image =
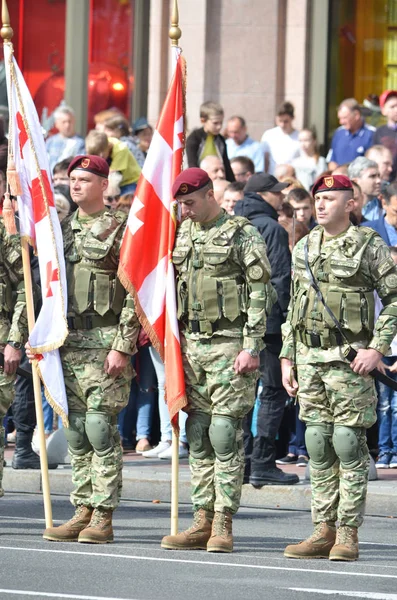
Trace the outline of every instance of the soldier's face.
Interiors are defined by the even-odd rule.
[[[330,191],[328,192],[322,192],[315,195],[315,199],[316,219],[320,225],[326,228],[330,226],[331,227],[349,220],[349,216],[354,207],[353,192],[335,191]]]
[[[70,173],[70,189],[72,198],[77,205],[98,204],[103,203],[103,193],[108,184],[108,180],[93,173],[77,169]]]
[[[385,210],[386,214],[386,219],[388,223],[397,229],[397,196],[392,196],[388,205],[385,201],[382,202],[384,210]]]
[[[204,193],[200,190],[191,194],[179,197],[177,200],[181,210],[182,219],[190,218],[193,222],[204,223],[213,219],[219,211],[219,207],[215,199],[213,190],[211,189]]]

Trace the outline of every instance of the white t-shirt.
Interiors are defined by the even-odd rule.
[[[269,173],[273,175],[276,165],[285,164],[289,164],[300,155],[300,147],[298,139],[299,133],[296,129],[290,134],[285,134],[280,127],[277,126],[264,132],[261,141],[263,144],[265,152],[269,154]]]

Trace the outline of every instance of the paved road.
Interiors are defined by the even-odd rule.
[[[44,541],[40,536],[44,526],[42,502],[40,495],[7,494],[0,502],[0,600],[17,600],[57,598],[89,600],[238,600],[320,600],[326,598],[371,598],[375,600],[397,600],[397,521],[392,519],[369,517],[361,530],[361,559],[356,563],[331,563],[327,561],[296,561],[283,559],[282,551],[286,543],[305,536],[311,530],[310,515],[306,512],[276,510],[242,509],[235,520],[236,551],[231,555],[208,554],[202,551],[176,552],[162,550],[159,545],[161,537],[169,532],[169,505],[140,502],[123,502],[115,516],[116,543],[100,546],[52,543]],[[67,519],[72,512],[67,497],[57,497],[52,501],[55,524]],[[190,507],[183,504],[180,513],[180,529],[190,525]]]

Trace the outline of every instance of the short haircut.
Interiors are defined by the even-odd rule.
[[[219,116],[224,117],[224,111],[222,106],[218,103],[212,101],[208,101],[201,104],[200,109],[200,118],[207,120],[213,117]]]
[[[239,192],[243,191],[245,186],[245,182],[239,182],[235,181],[228,184],[228,185],[225,189],[225,193],[226,191],[235,192]]]
[[[55,164],[53,168],[53,173],[54,175],[61,172],[67,171],[69,166],[72,161],[74,157],[69,157]]]
[[[65,105],[60,105],[54,112],[54,120],[57,120],[61,115],[65,115],[74,116],[75,114],[73,109],[69,106]]]
[[[369,155],[371,151],[374,151],[378,153],[378,154],[382,154],[386,151],[390,152],[391,154],[391,150],[380,144],[375,144],[377,145],[374,145],[369,148],[368,149],[365,154],[365,157],[368,157],[368,153]]]
[[[234,115],[228,119],[228,122],[235,120],[238,120],[240,124],[241,127],[246,127],[246,122],[244,118],[240,116],[236,115]]]
[[[109,146],[108,138],[105,133],[95,130],[91,130],[87,135],[85,139],[85,145],[87,154],[98,155],[107,150]]]
[[[361,113],[361,108],[358,102],[355,98],[347,98],[342,101],[339,105],[337,111],[341,110],[343,107],[347,107],[350,111],[357,111]]]
[[[385,187],[382,191],[382,198],[385,200],[386,204],[389,204],[393,196],[397,196],[397,181],[396,181]]]
[[[122,115],[114,115],[103,122],[104,127],[113,131],[117,131],[123,136],[128,136],[130,133],[129,124],[126,118]]]
[[[302,188],[292,188],[294,189],[290,190],[286,197],[286,202],[290,202],[291,200],[298,203],[302,203],[306,201],[307,200],[309,200],[310,204],[313,204],[313,199],[311,195],[306,189]]]
[[[292,103],[288,101],[283,101],[278,107],[277,112],[277,116],[285,115],[289,115],[293,120],[294,118],[294,107]]]
[[[374,168],[378,169],[378,164],[374,161],[370,160],[365,157],[358,157],[353,160],[350,164],[348,168],[348,177],[351,179],[360,177],[363,171],[370,168]]]
[[[249,157],[243,156],[237,156],[233,158],[232,158],[230,162],[231,164],[238,163],[248,172],[255,173],[255,166],[253,162]]]

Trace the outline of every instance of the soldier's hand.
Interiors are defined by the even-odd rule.
[[[369,348],[367,349],[359,349],[355,358],[350,364],[353,371],[358,374],[364,376],[368,375],[373,369],[377,367],[383,355],[375,349]]]
[[[298,387],[298,383],[296,380],[294,370],[294,366],[291,360],[284,358],[281,359],[282,379],[282,384],[289,396],[294,397],[297,395]]]
[[[111,350],[107,356],[105,360],[104,367],[105,373],[112,377],[117,377],[124,370],[128,363],[130,359],[130,355],[115,350]]]
[[[19,365],[21,359],[22,353],[21,349],[17,349],[12,347],[11,345],[7,344],[4,351],[4,374],[11,375],[15,373]]]
[[[258,369],[260,364],[260,360],[259,356],[257,357],[253,357],[248,353],[242,350],[237,357],[234,363],[234,370],[236,374],[242,374],[252,372]]]
[[[39,357],[39,355],[33,353],[31,348],[28,341],[27,343],[26,341],[25,347],[25,351],[26,355],[29,360],[29,363],[32,363],[33,360],[37,360]]]

